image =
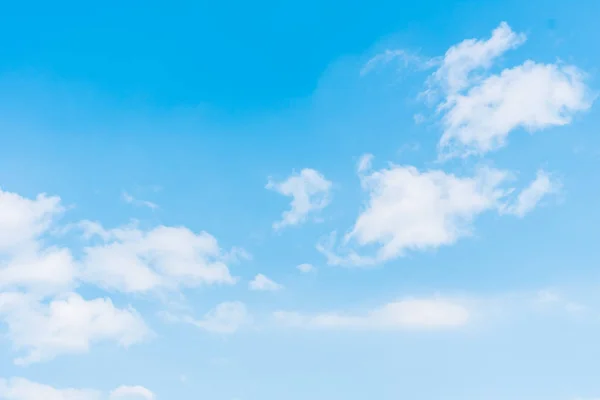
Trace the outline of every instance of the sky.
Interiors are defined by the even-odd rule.
[[[591,0],[465,1],[255,2],[41,2],[37,0],[4,4],[0,19],[0,400],[331,400],[594,400],[600,398],[600,301],[599,236],[600,115],[597,111],[600,55],[595,51],[600,3]]]

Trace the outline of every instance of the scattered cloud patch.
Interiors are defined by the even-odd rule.
[[[50,360],[61,354],[75,354],[86,353],[93,344],[99,342],[115,342],[125,347],[145,341],[151,336],[151,332],[137,312],[131,308],[122,309],[115,307],[109,298],[86,300],[76,293],[71,293],[60,296],[48,302],[43,302],[30,295],[13,292],[0,293],[0,315],[8,326],[8,336],[16,350],[25,353],[14,361],[20,366]]]
[[[182,322],[190,324],[208,332],[223,334],[232,334],[236,332],[244,326],[248,325],[252,322],[252,318],[244,303],[237,301],[232,302],[226,302],[218,304],[215,308],[211,310],[201,319],[195,319],[189,316],[179,317],[167,314],[168,319],[174,322]]]
[[[548,173],[542,170],[539,170],[535,179],[531,184],[520,192],[515,202],[506,206],[501,208],[502,213],[512,214],[519,217],[523,217],[537,206],[543,198],[550,194],[556,193],[560,188],[560,183],[552,178]]]
[[[492,33],[491,37],[487,40],[467,39],[449,48],[441,61],[439,68],[435,71],[430,79],[429,83],[435,90],[439,85],[442,91],[449,94],[455,94],[468,87],[475,81],[481,80],[481,76],[474,76],[474,73],[488,70],[496,59],[507,51],[518,47],[526,42],[526,35],[519,33],[515,33],[506,22],[502,22]]]
[[[75,389],[71,388],[59,389],[52,386],[34,382],[23,378],[14,378],[6,379],[0,378],[0,399],[5,400],[38,400],[42,399],[47,400],[153,400],[156,398],[151,391],[141,386],[122,386],[114,390],[107,396],[97,390],[85,389]]]
[[[283,289],[282,285],[275,282],[262,274],[257,274],[253,280],[249,282],[249,286],[250,290],[259,291],[278,291]]]
[[[361,330],[404,330],[427,329],[454,329],[459,328],[467,324],[470,318],[470,312],[468,308],[457,302],[440,298],[432,298],[430,299],[407,299],[389,303],[378,308],[361,313],[341,313],[335,312],[308,314],[280,311],[274,313],[275,319],[284,326],[309,329],[324,329],[338,330],[342,329]]]
[[[481,168],[474,177],[459,177],[440,170],[420,171],[416,167],[392,165],[388,168],[373,172],[365,171],[360,176],[361,182],[369,197],[366,207],[358,217],[351,231],[344,236],[343,244],[347,245],[352,242],[360,246],[376,245],[378,249],[375,255],[371,257],[360,256],[351,250],[341,257],[333,249],[335,236],[318,244],[318,249],[326,255],[330,264],[372,264],[392,259],[402,255],[408,250],[424,250],[454,243],[460,238],[471,234],[473,220],[481,213],[498,207],[502,198],[506,195],[507,191],[500,186],[507,180],[507,172],[488,168]]]
[[[127,226],[109,230],[99,229],[93,223],[94,231],[103,242],[98,244],[85,247],[82,262],[82,272],[84,280],[106,288],[116,289],[125,292],[145,292],[161,289],[173,290],[182,287],[193,287],[201,285],[222,284],[234,284],[237,280],[232,277],[224,261],[230,256],[221,250],[216,239],[206,232],[195,233],[184,227],[175,227],[159,226],[149,230],[141,230],[134,226]]]
[[[121,386],[110,392],[109,400],[153,400],[156,398],[153,392],[146,388],[142,386]]]
[[[296,268],[301,272],[306,274],[307,273],[315,272],[316,270],[316,269],[312,264],[304,263],[299,265]]]
[[[387,49],[384,51],[377,54],[367,61],[361,70],[359,75],[363,76],[368,74],[391,63],[405,68],[412,67],[419,69],[427,69],[436,65],[439,60],[433,59],[428,59],[402,49],[397,49],[393,50]]]
[[[282,213],[282,219],[273,224],[273,229],[280,229],[287,226],[297,225],[306,221],[307,217],[311,214],[315,214],[325,208],[330,202],[330,194],[332,183],[325,178],[322,174],[313,169],[304,169],[298,174],[293,174],[285,180],[281,182],[276,182],[270,179],[265,188],[275,191],[285,196],[292,197],[291,209]]]
[[[509,133],[520,128],[533,132],[550,127],[569,124],[575,114],[586,110],[591,106],[592,98],[584,81],[584,73],[574,66],[560,63],[542,64],[529,60],[518,66],[504,69],[498,74],[488,74],[495,60],[507,51],[522,45],[526,39],[525,35],[513,32],[509,25],[503,22],[492,32],[492,36],[486,40],[468,39],[450,48],[446,53],[440,66],[428,80],[426,93],[430,99],[441,95],[442,99],[437,106],[442,119],[443,133],[439,143],[440,159],[481,155],[505,146]]]
[[[53,222],[64,210],[59,197],[40,194],[33,199],[27,198],[15,193],[5,191],[0,188],[0,254],[8,254],[13,255],[17,253],[30,252],[38,248],[38,241],[43,234],[47,232]]]

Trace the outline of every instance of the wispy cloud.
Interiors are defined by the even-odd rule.
[[[378,69],[386,66],[392,64],[406,68],[411,67],[418,69],[428,69],[436,66],[439,60],[437,59],[426,58],[402,49],[395,49],[393,50],[387,49],[377,54],[367,61],[361,69],[360,74],[362,76],[366,75]]]
[[[159,208],[159,206],[155,203],[149,201],[137,199],[127,192],[123,192],[122,194],[122,198],[126,203],[134,205],[134,206],[145,207],[155,210]]]

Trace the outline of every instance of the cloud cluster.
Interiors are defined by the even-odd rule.
[[[479,168],[473,176],[459,176],[439,170],[420,171],[416,167],[394,165],[372,172],[370,163],[365,162],[366,158],[361,159],[358,170],[362,186],[369,197],[366,206],[357,218],[353,228],[344,236],[341,248],[336,248],[335,235],[321,242],[316,246],[327,258],[329,263],[335,265],[369,265],[387,261],[403,255],[409,250],[421,251],[455,243],[459,239],[472,234],[473,222],[481,213],[493,210],[502,213],[522,216],[533,209],[540,200],[558,186],[544,171],[540,171],[535,181],[520,191],[516,202],[511,200],[509,195],[517,189],[506,185],[510,182],[511,175],[506,171],[485,167]],[[375,247],[375,255],[362,256],[354,249],[360,247]]]
[[[442,117],[443,132],[439,144],[440,156],[444,158],[484,154],[504,146],[510,133],[520,128],[531,132],[554,126],[568,125],[576,113],[587,110],[591,105],[592,97],[584,81],[585,74],[575,66],[561,63],[545,64],[527,60],[523,64],[504,69],[497,74],[489,74],[495,60],[506,52],[525,43],[526,36],[512,31],[508,24],[502,22],[487,40],[469,39],[451,47],[444,56],[440,66],[429,79],[426,93],[440,95],[442,99],[437,108]]]
[[[118,307],[108,298],[86,299],[75,291],[83,283],[128,293],[171,291],[186,287],[219,284],[234,284],[237,280],[232,277],[225,262],[248,256],[246,252],[235,248],[229,253],[223,251],[214,237],[205,232],[195,233],[184,227],[159,226],[145,230],[131,224],[108,230],[98,223],[86,221],[64,228],[57,228],[57,218],[66,210],[59,197],[41,194],[31,199],[0,189],[0,320],[7,326],[7,335],[19,355],[15,360],[16,364],[23,365],[50,360],[62,354],[86,353],[94,343],[113,342],[125,347],[148,340],[153,334],[136,310],[129,306]],[[86,243],[75,258],[72,248],[53,245],[54,234],[72,232],[74,227]],[[221,315],[232,310],[225,308],[206,318],[207,330],[218,330]]]

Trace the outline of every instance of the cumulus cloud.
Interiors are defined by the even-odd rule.
[[[516,48],[526,41],[525,35],[516,33],[503,21],[488,40],[468,39],[450,48],[446,53],[439,67],[428,80],[428,95],[441,95],[443,100],[439,104],[438,109],[442,118],[443,133],[439,143],[441,158],[482,154],[495,150],[505,145],[509,134],[520,127],[531,132],[554,126],[568,125],[576,113],[586,110],[591,106],[591,97],[584,81],[584,73],[574,66],[560,63],[543,64],[528,60],[518,66],[507,68],[496,74],[488,73],[496,59],[507,51]]]
[[[231,275],[225,261],[229,256],[221,250],[216,239],[206,232],[195,233],[184,227],[175,227],[159,226],[149,230],[141,230],[134,226],[127,226],[106,231],[97,224],[87,222],[86,226],[92,228],[91,235],[96,235],[104,241],[101,243],[85,247],[82,262],[82,275],[85,280],[106,288],[112,288],[125,292],[145,292],[158,289],[173,289],[183,286],[196,286],[204,284],[233,284],[237,281]]]
[[[45,194],[40,194],[34,199],[23,197],[15,193],[5,191],[0,188],[0,254],[5,253],[13,254],[20,251],[30,250],[37,247],[36,243],[40,236],[46,232],[56,217],[64,211],[60,198],[56,196],[48,196]]]
[[[508,176],[506,172],[490,168],[481,168],[473,177],[460,177],[440,170],[420,171],[416,167],[392,165],[388,168],[368,173],[364,172],[360,175],[363,188],[368,192],[369,200],[364,210],[358,217],[351,231],[345,235],[343,243],[347,245],[353,243],[362,246],[377,245],[376,255],[369,257],[360,256],[351,250],[341,257],[333,249],[335,238],[319,243],[318,249],[326,255],[330,264],[371,264],[388,260],[402,255],[408,250],[424,250],[454,243],[460,238],[471,234],[473,220],[481,213],[498,207],[501,199],[508,193],[502,186]]]
[[[156,398],[151,391],[141,386],[122,386],[116,389],[106,396],[101,392],[97,390],[85,389],[75,389],[71,388],[59,389],[49,385],[38,383],[22,378],[14,378],[6,379],[0,378],[0,399],[5,400],[38,400],[42,399],[47,400],[152,400]]]
[[[283,289],[282,285],[275,282],[262,274],[257,274],[253,280],[249,282],[249,286],[250,290],[259,291],[277,291]]]
[[[304,169],[298,174],[293,174],[285,180],[281,182],[276,182],[270,179],[265,188],[273,190],[285,196],[292,197],[291,209],[282,213],[282,219],[273,224],[273,229],[279,229],[288,226],[297,225],[304,222],[310,214],[314,214],[326,207],[330,201],[330,192],[332,183],[325,178],[322,174],[313,169]]]
[[[518,34],[513,31],[507,23],[503,22],[492,32],[491,36],[488,40],[467,39],[460,43],[449,48],[442,59],[439,67],[433,74],[430,83],[432,85],[440,85],[446,93],[454,94],[471,85],[473,80],[479,80],[472,74],[476,72],[488,70],[492,65],[494,60],[510,49],[516,48],[524,43],[526,39],[525,34]]]
[[[15,193],[0,190],[0,290],[18,289],[25,290],[47,295],[71,288],[77,273],[77,269],[70,250],[64,248],[44,246],[43,241],[55,220],[64,210],[59,197],[41,194],[32,200]]]
[[[8,326],[8,336],[16,350],[25,353],[14,360],[17,365],[25,365],[50,360],[61,354],[75,354],[87,352],[92,344],[99,342],[115,342],[125,347],[145,341],[152,333],[137,312],[131,308],[122,309],[115,307],[109,298],[86,300],[76,293],[71,293],[60,296],[48,302],[43,302],[31,295],[15,292],[0,293],[0,315]]]
[[[332,312],[312,314],[306,314],[295,312],[278,311],[274,313],[276,321],[286,326],[291,327],[310,329],[320,329],[385,330],[438,329],[453,329],[461,327],[467,324],[470,318],[470,310],[459,302],[440,298],[426,298],[424,299],[406,299],[389,303],[375,309],[360,313],[346,313]]]

